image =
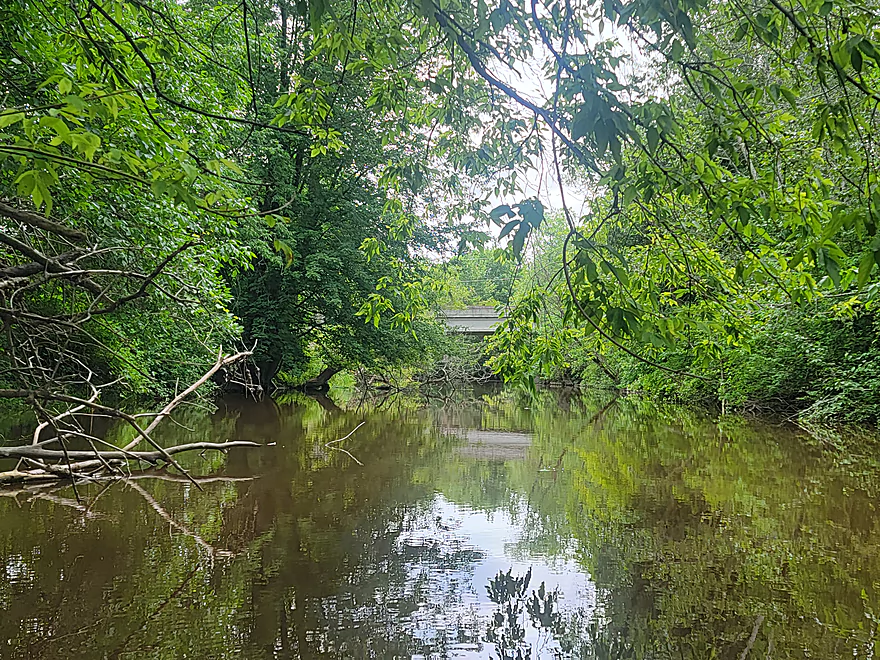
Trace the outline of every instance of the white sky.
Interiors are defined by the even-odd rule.
[[[587,181],[581,182],[573,181],[563,173],[562,193],[557,178],[550,148],[549,131],[543,130],[546,152],[543,158],[533,164],[520,178],[521,194],[500,197],[490,196],[491,208],[500,204],[514,204],[526,198],[537,197],[544,205],[548,215],[563,210],[562,196],[575,219],[580,218],[587,209],[586,203],[594,194],[594,185]],[[549,52],[538,46],[533,61],[521,66],[516,72],[505,66],[504,70],[490,69],[491,73],[513,88],[524,97],[543,107],[553,94],[553,82],[545,79],[541,66],[544,60],[549,57]],[[619,42],[621,54],[626,54],[634,64],[633,69],[649,66],[649,60],[628,35],[622,30],[611,28],[606,21],[604,32],[596,40],[614,38]],[[497,236],[501,229],[493,224],[488,231]]]

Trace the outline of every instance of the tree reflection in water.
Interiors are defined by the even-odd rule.
[[[880,523],[876,512],[880,482],[873,460],[815,446],[782,430],[724,418],[720,423],[681,408],[548,393],[528,402],[500,391],[473,396],[454,393],[428,401],[398,397],[375,402],[337,401],[339,409],[302,399],[289,404],[232,402],[212,416],[192,409],[166,430],[168,442],[237,438],[279,443],[263,452],[240,452],[206,462],[192,456],[187,466],[205,477],[202,492],[164,472],[132,483],[80,485],[81,502],[69,491],[23,489],[0,496],[0,658],[453,658],[641,658],[688,660],[700,658],[867,658],[875,643],[880,582]],[[364,466],[325,446],[367,420],[367,424],[343,444]],[[494,433],[510,442],[502,449],[471,443]]]
[[[531,660],[535,648],[557,654],[560,650],[553,642],[553,638],[559,636],[565,627],[561,613],[555,609],[559,595],[557,590],[548,591],[544,582],[529,595],[528,590],[532,574],[530,569],[522,576],[513,576],[510,569],[506,573],[500,572],[490,580],[487,589],[489,598],[496,606],[487,628],[485,640],[494,645],[498,660]],[[529,624],[538,634],[537,642],[527,641],[527,631]]]

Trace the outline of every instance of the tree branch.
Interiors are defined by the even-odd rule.
[[[64,459],[65,455],[73,460],[82,460],[93,459],[97,457],[106,460],[119,460],[134,459],[152,463],[165,460],[167,456],[190,451],[202,451],[209,450],[224,451],[237,447],[259,447],[264,446],[259,443],[241,440],[220,443],[204,442],[191,443],[169,447],[162,450],[148,451],[109,450],[105,451],[79,450],[51,450],[36,446],[0,447],[0,458],[25,458],[45,460],[55,460]]]
[[[84,241],[88,238],[85,233],[75,229],[70,228],[55,222],[39,214],[16,208],[0,201],[0,214],[7,217],[23,223],[70,239],[76,241]]]

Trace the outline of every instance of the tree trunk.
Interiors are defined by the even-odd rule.
[[[281,357],[273,357],[275,358],[260,361],[256,363],[259,371],[258,375],[260,384],[264,393],[270,393],[273,389],[272,383],[280,368],[281,364]]]
[[[329,387],[329,380],[342,369],[338,367],[327,367],[315,378],[311,379],[302,385],[305,391],[326,391]]]

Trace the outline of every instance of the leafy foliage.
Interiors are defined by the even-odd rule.
[[[675,389],[670,373],[725,401],[729,394],[729,362],[758,349],[773,323],[787,315],[824,314],[830,326],[847,317],[872,316],[880,286],[876,276],[880,255],[876,221],[879,196],[874,166],[878,90],[877,11],[851,3],[768,3],[534,2],[521,7],[504,3],[491,13],[497,20],[483,30],[456,8],[435,4],[432,17],[466,53],[469,64],[488,84],[545,128],[546,138],[538,133],[561,185],[564,174],[590,182],[596,191],[581,218],[563,203],[564,230],[558,243],[561,271],[523,288],[496,344],[501,353],[495,366],[509,379],[532,379],[570,365],[570,353],[583,348],[595,363],[614,353],[635,372],[656,371],[654,382]],[[548,92],[543,103],[535,103],[509,80],[536,60],[542,63]],[[535,233],[527,223],[507,222],[502,229],[516,255],[524,258],[524,235]],[[490,214],[501,223],[513,214],[513,207],[501,204]]]
[[[767,2],[557,0],[385,3],[380,7],[344,0],[179,3],[17,0],[2,10],[4,108],[0,112],[0,189],[14,215],[3,243],[15,268],[54,260],[58,285],[10,283],[27,291],[6,314],[21,336],[33,334],[28,313],[53,319],[37,353],[60,338],[59,314],[80,315],[116,285],[146,310],[198,310],[191,348],[203,357],[236,335],[226,285],[249,342],[256,341],[269,378],[281,367],[297,370],[307,355],[340,364],[405,359],[387,333],[427,324],[447,275],[421,261],[430,252],[463,256],[488,238],[475,222],[496,223],[511,263],[537,261],[546,202],[523,194],[525,174],[539,165],[591,189],[581,218],[563,200],[563,228],[549,247],[561,270],[518,290],[495,365],[507,378],[533,378],[566,367],[572,346],[583,347],[593,364],[615,355],[681,377],[722,398],[731,391],[725,368],[759,346],[773,318],[817,308],[827,319],[872,318],[880,289],[875,105],[880,99],[880,26],[875,8],[847,1]],[[150,344],[134,334],[113,307],[97,342],[93,320],[76,316],[77,341],[108,363],[137,362]],[[70,274],[69,244],[84,237],[97,246],[86,262],[95,287]],[[119,283],[119,271],[150,277],[146,290]],[[185,306],[168,287],[181,279],[193,300]],[[478,294],[483,301],[512,302],[498,288]]]

